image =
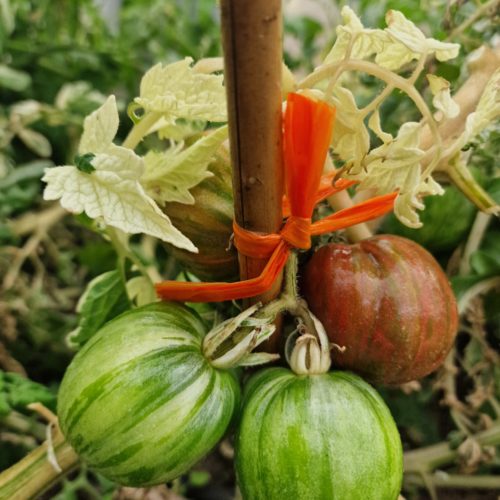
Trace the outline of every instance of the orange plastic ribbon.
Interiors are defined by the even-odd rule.
[[[213,302],[246,298],[262,294],[270,288],[286,264],[291,248],[308,250],[311,246],[311,236],[338,230],[376,218],[392,210],[397,193],[375,197],[349,208],[341,210],[316,222],[310,221],[315,205],[323,199],[354,184],[354,182],[341,179],[334,182],[335,172],[321,176],[331,139],[335,114],[335,109],[324,102],[314,100],[299,94],[291,93],[288,97],[284,120],[284,152],[286,195],[283,201],[283,213],[287,220],[278,234],[263,234],[246,230],[233,222],[234,243],[239,253],[256,259],[269,259],[259,277],[232,283],[200,283],[167,281],[156,284],[156,291],[161,299],[194,302]]]

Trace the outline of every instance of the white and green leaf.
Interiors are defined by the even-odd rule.
[[[389,10],[386,15],[387,28],[385,30],[388,35],[394,40],[400,43],[407,48],[410,52],[414,54],[413,59],[418,59],[422,54],[429,55],[434,54],[437,60],[444,61],[457,57],[460,48],[459,44],[454,43],[442,42],[432,38],[427,38],[422,31],[418,28],[400,12],[395,10]]]
[[[146,112],[160,113],[168,120],[172,121],[176,118],[182,118],[220,122],[227,120],[226,99],[222,76],[195,71],[191,65],[192,58],[185,59],[168,65],[157,64],[144,75],[140,87],[140,96],[135,99],[136,103],[143,107]]]
[[[115,100],[112,95],[101,107],[90,115],[84,122],[84,130],[79,150],[84,159],[76,166],[63,166],[47,169],[42,180],[47,183],[44,193],[45,200],[60,200],[61,205],[69,211],[78,214],[84,212],[91,218],[101,218],[105,224],[119,229],[129,234],[146,233],[181,248],[196,252],[196,248],[189,239],[173,226],[170,220],[147,194],[139,182],[144,170],[143,160],[131,150],[115,145],[111,142],[118,127],[118,113]]]
[[[466,118],[465,130],[462,137],[462,144],[465,144],[497,121],[500,116],[500,68],[498,68],[489,80],[484,90],[474,113],[472,113]]]
[[[155,289],[152,283],[149,279],[144,276],[136,276],[127,281],[126,286],[127,293],[130,300],[135,302],[138,307],[154,302],[158,300]]]
[[[427,77],[430,89],[433,95],[433,105],[437,110],[441,111],[442,115],[435,118],[453,118],[459,115],[460,109],[459,105],[452,99],[450,92],[450,83],[445,79],[436,75],[428,74]]]
[[[353,95],[349,90],[343,87],[337,86],[334,90],[333,96],[337,110],[336,112],[335,133],[333,134],[332,145],[336,154],[344,161],[351,164],[352,173],[356,173],[360,171],[363,159],[369,150],[370,144],[369,133],[365,125],[363,116],[358,108]]]
[[[387,29],[366,29],[350,7],[346,6],[341,11],[344,24],[337,27],[337,37],[335,43],[323,62],[325,64],[337,62],[348,56],[351,59],[367,59],[375,56],[375,62],[386,69],[397,70],[406,64],[421,57],[434,54],[439,61],[444,61],[456,57],[459,50],[459,45],[440,41],[428,37],[399,11],[391,10],[386,14]]]
[[[141,183],[152,198],[160,204],[167,202],[176,202],[188,204],[193,204],[195,200],[189,191],[206,178],[213,175],[207,168],[220,146],[227,138],[228,131],[226,125],[198,140],[194,144],[183,150],[179,146],[173,147],[163,152],[151,151],[144,156],[145,171],[141,179]]]
[[[111,95],[100,107],[85,118],[84,123],[84,128],[79,147],[80,154],[84,154],[90,152],[95,154],[104,152],[108,149],[115,137],[119,126],[119,116],[115,96]]]
[[[389,38],[382,30],[376,29],[368,29],[364,27],[361,21],[349,6],[343,6],[341,14],[344,24],[337,27],[336,31],[337,37],[335,43],[323,62],[325,64],[333,63],[342,60],[346,55],[352,40],[352,45],[350,49],[350,57],[353,59],[364,59],[369,57],[382,51]]]
[[[402,126],[393,141],[388,142],[373,150],[368,154],[363,162],[361,171],[356,175],[350,177],[361,181],[358,189],[372,189],[378,194],[400,191],[395,203],[395,214],[403,223],[411,227],[420,227],[420,222],[416,210],[425,208],[420,197],[429,194],[442,194],[442,188],[431,178],[422,179],[420,162],[425,152],[419,149],[421,124],[414,122],[408,122]]]

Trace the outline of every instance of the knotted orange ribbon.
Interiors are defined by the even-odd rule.
[[[278,234],[264,234],[246,230],[233,221],[234,243],[240,254],[259,259],[269,259],[259,277],[232,283],[200,283],[167,281],[156,284],[156,291],[161,299],[194,302],[213,302],[246,298],[262,294],[270,288],[284,267],[292,248],[307,250],[311,247],[311,236],[335,231],[376,218],[392,210],[397,193],[375,197],[349,208],[341,210],[316,222],[310,221],[315,205],[323,199],[354,184],[355,182],[341,179],[333,183],[335,172],[321,176],[331,139],[335,114],[335,109],[326,103],[314,100],[299,94],[291,93],[288,97],[284,120],[284,152],[286,195],[283,202],[283,213],[287,220]]]

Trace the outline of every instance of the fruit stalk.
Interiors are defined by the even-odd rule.
[[[0,499],[21,499],[25,500],[34,498],[54,484],[64,475],[78,466],[79,458],[73,449],[66,440],[58,427],[53,427],[51,431],[51,440],[47,440],[21,460],[0,474]]]
[[[281,115],[282,99],[281,88],[282,54],[281,0],[261,0],[247,1],[221,0],[221,16],[224,53],[225,79],[227,94],[230,144],[233,169],[233,184],[236,222],[245,229],[267,233],[277,232],[282,222],[281,207],[283,188]],[[241,279],[254,277],[260,274],[266,262],[239,255]],[[267,302],[278,294],[281,284],[280,278],[269,293],[255,298],[255,302]]]

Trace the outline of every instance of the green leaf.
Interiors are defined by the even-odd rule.
[[[114,317],[129,309],[130,305],[120,271],[114,270],[105,273],[93,279],[88,285],[77,306],[77,310],[80,314],[80,320],[77,329],[69,334],[69,339],[72,344],[82,345],[87,341],[108,321]]]
[[[10,35],[14,31],[15,25],[15,17],[14,12],[10,4],[10,0],[0,0],[0,25],[5,35]]]
[[[23,71],[16,70],[0,63],[0,86],[11,90],[20,92],[26,90],[30,86],[31,82],[31,78],[29,74]]]
[[[44,160],[40,160],[20,165],[14,169],[5,177],[0,180],[0,190],[9,188],[21,182],[34,179],[41,179],[45,169],[50,167],[54,164],[50,161]]]
[[[484,279],[483,277],[475,275],[469,275],[465,276],[456,276],[451,278],[451,284],[455,295],[458,301],[464,296],[468,289],[475,285]]]
[[[191,486],[198,488],[202,487],[206,485],[210,482],[211,476],[209,472],[205,471],[191,471],[188,477],[188,481]]]
[[[500,275],[500,233],[496,232],[489,232],[485,238],[481,249],[473,253],[470,260],[471,266],[474,272],[482,277],[489,276]]]
[[[51,156],[52,152],[52,148],[50,142],[41,134],[33,130],[27,128],[23,128],[17,131],[18,136],[28,148],[39,156],[45,158]]]
[[[170,220],[160,209],[153,199],[148,196],[139,182],[144,170],[143,160],[130,149],[118,146],[111,142],[117,130],[119,117],[115,99],[112,95],[102,106],[85,119],[84,128],[79,150],[79,154],[93,153],[92,166],[95,170],[89,175],[73,166],[65,166],[55,167],[47,170],[42,180],[47,183],[44,193],[44,200],[60,200],[61,205],[70,212],[77,214],[84,212],[92,219],[102,218],[105,224],[119,229],[128,234],[145,233],[168,242],[177,247],[197,253],[197,249],[190,240],[174,227]]]
[[[15,373],[0,371],[0,414],[7,409],[25,410],[27,405],[34,402],[39,402],[54,410],[56,401],[56,395],[46,387],[20,375]]]

